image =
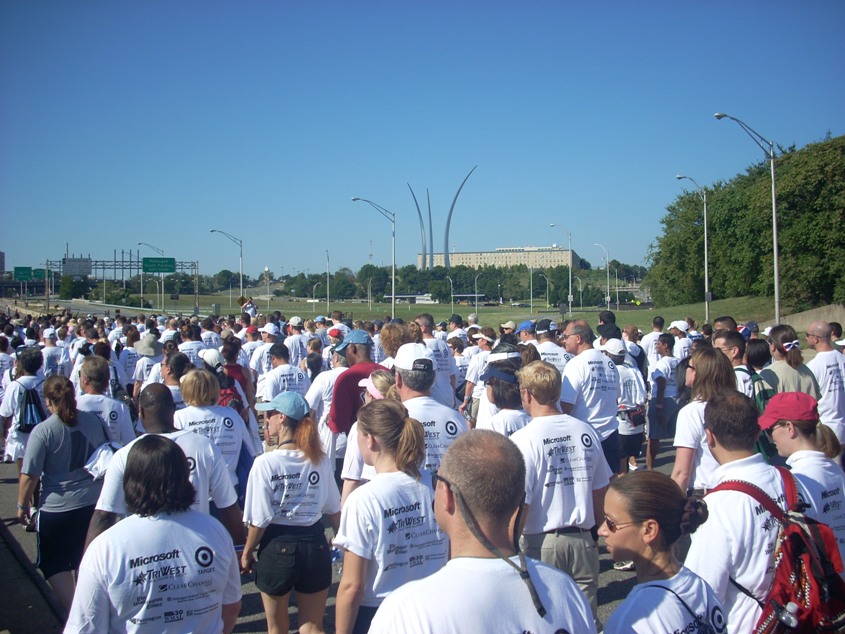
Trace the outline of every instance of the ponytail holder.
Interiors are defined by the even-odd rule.
[[[783,346],[784,348],[787,352],[800,347],[800,342],[799,340],[795,340],[793,341],[784,343]]]

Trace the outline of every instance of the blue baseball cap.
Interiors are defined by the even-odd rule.
[[[535,327],[533,320],[526,320],[521,322],[515,332],[516,335],[523,331],[529,331],[533,332]]]
[[[369,336],[364,330],[351,330],[344,338],[342,342],[338,344],[334,347],[334,352],[343,352],[349,344],[364,345],[373,345],[372,339]]]
[[[306,417],[310,411],[310,407],[304,398],[299,393],[286,391],[278,394],[269,402],[256,403],[256,410],[263,411],[278,411],[295,420],[299,421]]]

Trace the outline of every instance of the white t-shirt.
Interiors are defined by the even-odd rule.
[[[479,399],[486,388],[485,383],[479,379],[486,369],[490,352],[489,350],[480,350],[471,357],[467,370],[466,380],[474,385],[471,395],[473,399]]]
[[[423,426],[425,436],[426,452],[424,468],[431,471],[435,471],[439,469],[443,456],[448,448],[459,435],[468,431],[468,424],[466,420],[457,410],[442,405],[431,397],[423,396],[402,401],[408,411],[411,418],[418,420]]]
[[[467,332],[463,328],[457,327],[447,333],[446,337],[446,341],[454,337],[460,338],[462,342],[466,345],[467,341]]]
[[[634,435],[644,432],[644,416],[642,419],[643,423],[637,425],[633,424],[629,411],[640,408],[645,404],[647,397],[644,379],[641,372],[637,369],[624,364],[616,367],[619,374],[620,393],[617,417],[619,435]]]
[[[456,366],[457,373],[456,376],[456,387],[461,385],[465,381],[470,360],[470,358],[462,354],[461,356],[453,356]]]
[[[134,371],[133,378],[136,382],[141,382],[143,386],[147,384],[153,366],[161,363],[162,355],[155,356],[140,356],[136,363]]]
[[[663,394],[665,398],[677,398],[677,374],[676,370],[679,363],[680,359],[668,356],[662,356],[651,368],[651,395],[653,399],[657,393],[657,387],[656,383],[659,378],[663,378],[666,382]]]
[[[42,370],[46,378],[53,375],[69,376],[71,369],[70,359],[66,348],[57,346],[43,347],[41,351],[43,359]]]
[[[125,347],[120,353],[118,359],[118,363],[123,369],[124,374],[127,378],[131,378],[134,383],[135,371],[136,366],[141,356],[135,351],[134,347]]]
[[[680,360],[682,360],[690,356],[690,352],[692,341],[686,337],[676,337],[676,341],[673,350],[673,356]]]
[[[361,606],[377,607],[388,594],[409,581],[423,578],[439,570],[447,562],[448,540],[436,524],[432,508],[433,494],[431,488],[402,472],[379,473],[369,482],[353,491],[347,499],[342,511],[340,527],[333,543],[370,562]]]
[[[18,413],[23,393],[26,389],[36,389],[41,398],[46,420],[50,414],[43,396],[43,388],[44,378],[39,371],[39,375],[33,376],[23,376],[10,382],[6,388],[0,408],[0,417],[11,417],[10,427],[6,437],[4,457],[12,460],[23,459],[29,434],[21,433],[18,426]]]
[[[199,357],[199,352],[205,350],[206,348],[202,341],[186,341],[178,345],[178,350],[187,356],[195,367],[202,369],[203,367],[203,360]]]
[[[620,604],[607,621],[604,630],[605,634],[652,634],[658,632],[698,632],[703,624],[709,624],[713,632],[724,632],[726,623],[721,604],[713,590],[705,581],[685,567],[681,567],[678,573],[669,579],[639,584],[633,588],[624,601]],[[662,588],[667,588],[679,595],[680,599],[667,590]],[[688,611],[684,604],[694,613]]]
[[[479,422],[476,426],[477,429],[486,429],[494,431],[509,437],[518,430],[524,427],[531,421],[531,417],[522,410],[504,409],[500,409],[495,415],[484,421]]]
[[[640,340],[639,344],[646,353],[650,374],[651,368],[659,361],[660,356],[656,348],[656,344],[661,332],[653,331],[652,332],[645,334]]]
[[[317,466],[310,463],[302,451],[277,449],[256,457],[248,480],[244,507],[244,522],[263,529],[272,524],[295,526],[310,526],[320,520],[322,514],[334,514],[340,512],[340,495],[334,479],[333,462],[325,456]]]
[[[437,338],[423,339],[423,343],[434,353],[434,365],[436,372],[436,377],[430,396],[440,403],[448,407],[453,407],[455,403],[454,389],[450,378],[457,375],[457,367],[450,347],[442,340]]]
[[[324,371],[317,375],[305,395],[305,399],[314,414],[314,419],[317,423],[321,441],[324,450],[331,460],[335,460],[338,454],[343,455],[342,450],[346,446],[345,437],[341,447],[338,442],[338,436],[345,436],[336,434],[329,429],[327,423],[331,405],[335,382],[338,376],[349,368],[339,367]]]
[[[260,381],[262,376],[272,370],[272,363],[269,351],[274,342],[267,342],[257,347],[252,353],[250,360],[250,369],[254,371],[257,380]]]
[[[375,468],[371,465],[365,464],[357,441],[358,435],[357,426],[357,422],[351,426],[348,436],[341,475],[342,480],[363,481],[368,481],[373,479],[376,474]]]
[[[188,406],[174,413],[174,428],[188,430],[206,437],[214,443],[222,454],[228,468],[233,487],[238,484],[236,470],[242,445],[246,446],[251,454],[253,449],[242,417],[233,408],[217,405],[201,407]]]
[[[201,341],[205,348],[210,349],[218,349],[224,344],[221,337],[216,331],[202,330],[201,333]]]
[[[172,632],[219,632],[223,630],[222,606],[238,603],[242,595],[238,558],[230,536],[218,521],[204,514],[189,510],[185,512],[147,517],[131,516],[97,537],[87,550],[80,565],[79,578],[65,632],[97,634],[135,632],[167,633]]]
[[[773,576],[773,555],[778,534],[778,524],[750,495],[735,491],[719,491],[705,496],[710,517],[691,535],[692,543],[684,565],[705,580],[712,588],[724,607],[730,632],[752,632],[761,612],[758,603],[744,594],[729,581],[729,576],[761,600],[765,597]],[[713,474],[714,485],[730,479],[754,483],[773,499],[785,510],[786,506],[782,477],[775,468],[767,464],[760,454],[720,465]]]
[[[299,366],[301,361],[306,358],[308,353],[307,348],[307,343],[310,338],[310,335],[301,333],[289,336],[283,342],[288,349],[290,356],[289,363],[294,366]]]
[[[248,341],[243,344],[241,351],[246,354],[248,361],[247,367],[251,367],[251,362],[254,351],[264,345],[263,341],[258,340],[254,341]]]
[[[841,557],[845,562],[845,473],[834,461],[827,458],[821,451],[795,451],[786,461],[796,479],[802,484],[808,493],[810,506],[807,512],[808,516],[830,527],[836,538]],[[841,574],[845,577],[845,571]]]
[[[541,634],[564,632],[590,634],[596,631],[589,605],[578,587],[570,577],[561,571],[526,557],[526,566],[541,603],[547,611],[545,617],[540,617],[532,601],[527,585],[513,568],[501,559],[461,557],[450,560],[442,569],[426,578],[406,584],[385,599],[372,622],[369,634],[394,634],[398,632],[412,632],[422,634],[434,634],[468,632],[505,632]],[[519,566],[518,557],[511,560]]]
[[[290,364],[285,364],[277,366],[260,378],[256,394],[258,398],[266,402],[271,401],[274,397],[282,392],[295,392],[305,397],[311,384],[309,376],[298,367]]]
[[[689,478],[689,488],[698,489],[705,488],[710,489],[716,485],[714,473],[719,465],[708,448],[704,425],[704,411],[706,406],[705,402],[694,400],[680,409],[677,416],[676,431],[673,444],[675,448],[680,447],[690,448],[695,450],[693,462]]]
[[[594,427],[602,440],[608,438],[618,427],[616,416],[619,386],[618,372],[614,363],[599,350],[589,349],[572,358],[566,365],[562,379],[561,401],[574,406],[570,414],[576,419],[587,422]]]
[[[218,508],[226,508],[236,503],[237,496],[221,453],[208,438],[186,431],[178,431],[160,435],[173,441],[185,452],[190,469],[190,480],[197,492],[196,498],[192,508],[203,513],[209,513],[209,497]],[[101,493],[95,509],[125,516],[126,512],[123,484],[123,476],[128,453],[135,441],[133,441],[114,453],[107,469]]]
[[[845,355],[838,351],[829,351],[817,352],[815,357],[806,364],[818,381],[821,397],[818,402],[820,420],[829,426],[834,432],[841,443],[845,444]]]
[[[734,366],[734,370],[737,386],[737,390],[750,398],[754,399],[754,389],[751,371],[744,365]]]
[[[597,432],[588,424],[569,415],[536,417],[525,427],[514,433],[511,438],[523,455],[526,465],[526,503],[529,507],[523,533],[535,534],[566,527],[592,528],[596,523],[593,502],[593,491],[606,487],[609,483],[611,471],[604,456]]]
[[[124,445],[134,440],[136,436],[134,430],[129,408],[122,402],[104,395],[83,394],[76,399],[78,410],[93,413],[98,417],[108,431],[109,440]]]
[[[573,357],[563,348],[552,341],[545,340],[539,343],[535,343],[536,348],[540,354],[542,360],[555,366],[562,376],[566,365]]]

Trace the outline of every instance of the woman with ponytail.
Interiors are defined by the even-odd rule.
[[[104,425],[95,414],[77,410],[74,385],[65,376],[55,375],[45,380],[43,392],[51,416],[36,426],[30,434],[22,464],[17,505],[17,517],[22,524],[35,526],[36,522],[32,509],[34,496],[40,482],[41,491],[37,518],[38,544],[38,566],[66,609],[70,609],[74,591],[74,573],[78,568],[82,557],[87,531],[102,485],[102,480],[95,481],[83,466],[98,446],[107,441]]]
[[[759,373],[762,379],[771,386],[775,393],[788,392],[803,392],[818,400],[821,396],[819,385],[812,371],[804,364],[797,333],[792,326],[782,324],[772,328],[768,337],[769,346],[773,359],[772,363]]]
[[[408,412],[400,402],[390,399],[371,401],[359,409],[357,442],[365,462],[375,468],[376,475],[372,480],[352,492],[344,504],[339,531],[333,543],[345,550],[343,574],[338,588],[335,625],[337,634],[366,633],[378,607],[388,594],[408,581],[419,579],[434,573],[446,563],[448,547],[445,536],[437,526],[432,511],[433,494],[429,484],[421,481],[420,465],[425,457],[424,431],[420,422],[408,416]]]
[[[607,634],[634,632],[638,633],[696,631],[724,632],[726,624],[720,603],[713,590],[705,581],[681,564],[673,553],[673,545],[682,536],[694,532],[708,517],[707,504],[697,498],[684,495],[672,479],[657,471],[636,471],[612,481],[605,497],[605,520],[599,529],[599,535],[604,537],[607,549],[615,561],[634,561],[638,583],[607,621],[604,630]]]
[[[794,476],[806,489],[810,497],[808,515],[814,519],[829,526],[836,536],[842,558],[845,562],[845,476],[840,461],[842,448],[834,432],[820,421],[817,401],[809,395],[798,392],[778,393],[770,399],[763,414],[759,418],[759,426],[773,441],[780,456],[784,457]]]
[[[296,589],[297,597],[299,631],[308,634],[322,632],[323,615],[332,578],[331,555],[321,518],[325,514],[336,533],[340,517],[340,495],[334,479],[334,467],[323,451],[316,425],[310,417],[310,408],[302,396],[293,392],[281,392],[271,401],[257,404],[257,409],[265,412],[265,438],[268,445],[276,448],[257,457],[251,470],[247,486],[244,519],[248,526],[248,534],[241,561],[243,573],[255,571],[257,587],[260,591],[270,634],[286,634],[289,630],[288,606],[291,591]],[[253,553],[258,547],[258,562]]]

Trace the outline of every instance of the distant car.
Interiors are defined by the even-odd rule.
[[[528,304],[524,303],[519,303],[515,302],[510,305],[513,307],[524,308],[529,306]]]

